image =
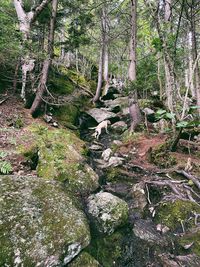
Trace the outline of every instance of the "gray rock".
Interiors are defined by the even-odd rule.
[[[122,109],[122,115],[126,116],[129,115],[130,111],[129,112],[129,107],[126,107]]]
[[[105,120],[107,120],[111,118],[115,118],[116,116],[116,114],[112,112],[102,109],[97,108],[93,108],[93,109],[88,110],[86,113],[90,115],[92,117],[99,123]]]
[[[104,101],[105,106],[110,108],[113,109],[117,107],[120,107],[121,109],[125,107],[128,107],[129,105],[129,98],[127,97],[119,97],[113,100],[108,100]]]
[[[162,244],[164,240],[160,233],[156,230],[156,226],[150,220],[146,220],[140,219],[135,222],[133,229],[134,234],[141,239],[149,242],[158,244]]]
[[[126,123],[123,121],[119,121],[111,125],[111,128],[117,131],[117,132],[121,132],[125,131],[128,127]]]
[[[200,266],[200,257],[194,254],[184,255],[177,256],[170,254],[161,254],[157,256],[160,258],[160,263],[161,263],[163,267],[196,267]]]
[[[122,165],[125,159],[121,157],[111,157],[109,160],[108,165],[107,163],[107,167],[112,167],[110,166],[115,167]]]
[[[114,139],[113,144],[119,146],[124,145],[122,144],[124,143],[119,140],[115,140]]]
[[[90,235],[89,228],[86,217],[83,212],[77,209],[74,205],[72,200],[68,194],[62,190],[60,183],[53,181],[47,181],[43,179],[35,177],[0,176],[0,242],[1,246],[0,253],[0,266],[5,266],[9,267],[16,266],[30,266],[47,267],[62,266],[70,262],[84,248],[90,243]]]
[[[103,151],[102,156],[102,157],[104,161],[108,161],[112,153],[112,150],[109,148],[107,148],[107,149]]]
[[[48,114],[44,115],[43,119],[44,119],[45,122],[50,123],[52,120],[53,119],[51,115],[46,115]]]
[[[94,150],[97,151],[102,150],[102,146],[94,144],[89,147],[90,150]]]
[[[141,211],[143,211],[147,204],[147,201],[145,193],[145,184],[142,182],[136,184],[132,187],[131,194],[132,195],[134,202],[134,208],[138,208]]]
[[[126,202],[115,196],[109,193],[105,192],[101,192],[95,195],[91,195],[88,199],[88,203],[87,206],[89,215],[91,216],[92,220],[95,225],[97,230],[101,233],[108,234],[112,234],[115,230],[118,227],[123,225],[127,223],[128,215],[128,206]]]
[[[151,109],[146,107],[146,108],[143,109],[143,111],[148,117],[148,115],[152,115],[155,114],[155,111]]]
[[[154,129],[158,132],[163,133],[165,132],[168,127],[169,129],[169,124],[165,119],[161,119],[161,120],[155,123],[153,123],[153,125]]]

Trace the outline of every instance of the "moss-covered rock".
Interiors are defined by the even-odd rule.
[[[178,244],[182,246],[182,248],[183,248],[189,245],[190,246],[189,251],[191,253],[193,253],[199,256],[200,256],[200,230],[198,229],[194,230],[191,231],[193,232],[189,232],[185,234],[178,238]],[[183,251],[186,249],[182,249]]]
[[[62,266],[70,261],[84,248],[90,243],[90,233],[86,218],[83,212],[77,209],[74,205],[72,200],[57,182],[53,181],[47,181],[43,179],[34,177],[0,176],[0,257],[0,266],[53,266]]]
[[[85,249],[96,259],[100,262],[101,266],[107,267],[111,267],[115,266],[115,263],[121,258],[122,254],[122,247],[124,235],[125,234],[121,231],[117,231],[110,235],[101,238],[99,237],[92,239],[91,243],[92,244]]]
[[[153,149],[149,151],[149,160],[152,164],[153,163],[161,168],[168,168],[174,166],[176,163],[176,158],[169,152],[169,148],[171,143],[170,142],[166,142],[166,143],[158,145],[158,146]]]
[[[79,253],[81,254],[77,256],[77,258],[72,261],[68,266],[71,267],[99,267],[100,265],[98,261],[92,257],[89,253],[85,252],[81,252],[83,253]]]
[[[68,127],[71,123],[73,126],[76,122],[77,118],[79,114],[78,108],[72,104],[71,105],[70,103],[63,106],[62,106],[55,110],[54,114],[59,122],[60,123],[65,126]]]
[[[37,168],[36,168],[38,176],[48,179],[53,179],[58,180],[64,182],[68,189],[74,192],[88,193],[96,190],[99,186],[98,181],[98,176],[89,165],[85,163],[82,154],[84,154],[85,149],[84,146],[84,142],[79,139],[76,135],[69,131],[61,129],[48,129],[43,126],[39,125],[31,125],[26,130],[26,135],[29,135],[30,141],[28,146],[21,146],[20,151],[26,156],[31,155],[31,159],[33,157],[34,151],[37,151],[38,157]],[[32,141],[30,137],[30,136],[32,136]]]
[[[105,192],[101,192],[94,195],[91,195],[88,199],[88,205],[87,203],[88,212],[91,217],[96,229],[101,233],[106,234],[112,234],[115,230],[116,228],[124,225],[127,223],[128,215],[128,206],[126,202],[115,196],[109,193]]]
[[[194,224],[194,219],[192,219],[192,217],[194,218],[194,213],[200,214],[200,207],[196,203],[189,201],[177,200],[173,202],[165,202],[161,204],[158,208],[156,213],[155,220],[158,223],[160,223],[169,227],[171,231],[178,230],[179,228],[182,229],[182,225],[184,225],[185,230],[190,228],[195,225]]]

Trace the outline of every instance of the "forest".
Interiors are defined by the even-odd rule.
[[[200,25],[200,1],[195,0],[28,0],[1,0],[0,7],[0,168],[0,267],[135,267],[200,267]]]

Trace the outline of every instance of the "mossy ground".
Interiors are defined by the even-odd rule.
[[[123,230],[116,232],[111,235],[107,237],[100,238],[99,236],[93,238],[91,244],[86,250],[89,253],[98,261],[105,267],[113,267],[115,263],[121,256],[122,245],[123,235]]]
[[[171,231],[179,230],[183,231],[182,226],[184,226],[185,230],[186,230],[194,226],[194,215],[195,213],[199,214],[200,212],[200,208],[197,204],[190,201],[177,200],[173,202],[165,202],[160,205],[157,210],[155,218],[156,223],[161,223],[169,227]]]
[[[36,169],[38,176],[42,177],[46,179],[55,179],[65,183],[69,190],[87,192],[95,190],[98,186],[98,178],[94,171],[86,164],[84,163],[84,159],[82,156],[85,152],[85,147],[84,142],[79,139],[75,134],[68,130],[62,129],[52,129],[45,127],[42,125],[31,124],[26,130],[26,134],[22,138],[26,139],[28,134],[28,138],[32,141],[29,141],[29,146],[24,145],[20,145],[18,148],[19,152],[26,156],[28,161],[32,161],[34,157],[38,156],[37,165]]]

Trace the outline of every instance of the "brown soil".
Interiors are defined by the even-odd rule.
[[[11,96],[7,100],[0,105],[0,152],[6,152],[7,156],[1,160],[6,161],[11,163],[13,171],[13,174],[19,174],[34,175],[35,171],[31,169],[27,161],[23,156],[16,152],[19,145],[23,144],[24,146],[28,146],[30,140],[25,140],[20,136],[23,136],[26,131],[27,126],[33,123],[37,123],[37,122],[45,124],[45,122],[41,119],[33,119],[31,115],[29,114],[29,110],[24,108],[22,101]],[[21,127],[17,128],[17,120],[21,120]],[[3,98],[1,96],[0,100]]]
[[[149,162],[149,152],[150,150],[155,148],[162,144],[164,144],[169,137],[167,135],[161,134],[154,135],[150,134],[151,135],[142,135],[136,140],[130,141],[127,143],[121,146],[118,151],[121,155],[126,154],[132,155],[131,158],[130,163],[137,166],[140,166],[148,171],[157,171],[159,168],[155,165]],[[185,153],[181,152],[172,152],[169,154],[176,158],[177,164],[171,168],[178,168],[180,167],[184,169],[187,163],[189,157],[190,158],[193,166],[193,171],[199,175],[200,175],[200,160],[198,156],[194,154]]]

